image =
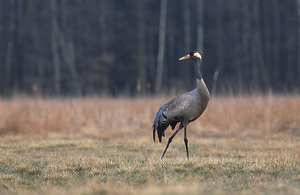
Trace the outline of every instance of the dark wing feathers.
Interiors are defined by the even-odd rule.
[[[167,128],[169,124],[166,121],[167,118],[166,117],[163,113],[163,108],[164,108],[166,104],[162,105],[164,106],[161,106],[156,114],[156,116],[153,123],[153,139],[155,142],[155,136],[156,130],[158,135],[159,141],[160,143],[161,141],[162,136],[164,136],[164,132],[166,128]]]
[[[172,121],[171,123],[170,121],[170,125],[172,129],[173,131],[175,127],[178,122],[176,121]]]
[[[165,109],[164,109],[167,104],[167,103],[162,106],[161,106],[156,114],[156,116],[153,123],[153,139],[155,143],[155,133],[157,132],[158,137],[160,143],[162,140],[162,136],[165,136],[165,131],[168,127],[170,125],[173,131],[178,122],[181,122],[178,120],[176,120],[168,118],[165,113]]]
[[[188,119],[187,113],[192,109],[193,110],[195,109],[194,104],[196,96],[197,90],[194,90],[187,93],[181,95],[174,98],[170,101],[161,106],[156,114],[153,125],[153,139],[155,142],[155,136],[156,130],[159,140],[161,143],[161,139],[169,125],[171,126],[171,127],[173,131],[177,123],[181,122],[183,122],[184,119]],[[181,129],[183,124],[181,123]]]

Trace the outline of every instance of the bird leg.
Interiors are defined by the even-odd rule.
[[[187,154],[187,160],[189,160],[189,156],[188,147],[188,142],[186,130],[186,127],[184,127],[184,140]]]
[[[182,124],[180,124],[179,128],[175,131],[173,135],[168,139],[168,142],[166,147],[161,157],[162,160],[164,156],[169,146],[169,145],[172,141],[172,140],[176,135],[183,127],[182,128]]]

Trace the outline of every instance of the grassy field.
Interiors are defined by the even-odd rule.
[[[186,161],[186,156],[182,131],[176,136],[163,160],[160,157],[166,144],[166,137],[161,144],[153,142],[151,124],[156,111],[169,98],[129,99],[124,98],[118,99],[93,98],[79,99],[37,99],[17,98],[10,100],[0,100],[0,193],[17,194],[123,194],[229,194],[300,194],[300,96],[281,96],[269,95],[267,96],[235,97],[222,97],[212,98],[207,109],[202,117],[188,126],[188,133],[190,153],[190,160]],[[171,135],[172,131],[168,130],[166,135],[167,139]]]

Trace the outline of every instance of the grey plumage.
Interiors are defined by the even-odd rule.
[[[167,103],[161,106],[156,114],[153,124],[153,140],[155,141],[156,131],[160,142],[162,141],[162,136],[165,136],[165,131],[170,125],[173,131],[177,123],[180,124],[172,136],[169,138],[168,143],[163,154],[161,158],[162,158],[167,150],[170,143],[177,133],[184,127],[184,140],[187,154],[187,158],[189,158],[188,147],[188,142],[186,134],[186,126],[191,122],[197,119],[205,110],[209,100],[210,95],[201,74],[200,69],[201,55],[197,52],[193,51],[178,60],[193,59],[195,62],[195,68],[197,88],[191,91],[176,97]]]

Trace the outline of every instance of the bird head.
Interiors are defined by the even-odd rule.
[[[193,51],[188,54],[178,59],[181,60],[190,59],[197,60],[201,60],[201,56],[197,51]]]

